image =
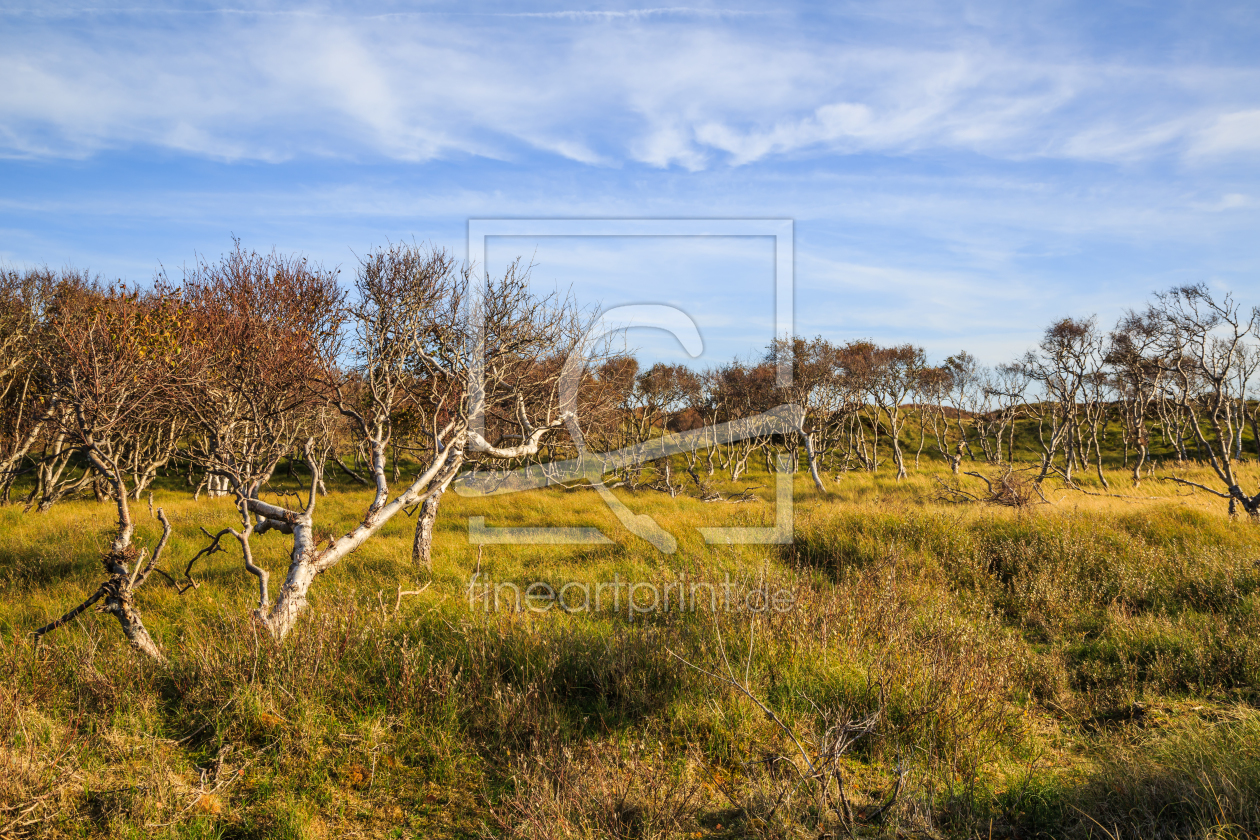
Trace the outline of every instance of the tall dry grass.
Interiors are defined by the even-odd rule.
[[[172,659],[167,668],[136,659],[107,620],[89,612],[33,649],[25,634],[93,589],[111,516],[107,506],[77,501],[38,517],[0,509],[0,832],[15,837],[253,837],[406,836],[632,837],[1009,836],[1241,837],[1260,832],[1255,704],[1260,688],[1259,529],[1227,519],[1218,502],[1151,481],[1121,497],[1054,489],[1051,504],[1021,508],[937,502],[937,474],[925,473],[899,483],[883,476],[846,475],[821,499],[798,477],[796,542],[789,547],[705,547],[695,527],[772,523],[772,504],[725,505],[644,492],[622,496],[636,512],[651,514],[680,539],[677,555],[664,556],[622,531],[593,493],[560,491],[444,502],[431,577],[411,567],[409,522],[401,521],[315,585],[311,611],[291,638],[276,645],[247,619],[253,585],[232,553],[216,555],[194,572],[200,586],[184,594],[156,585],[141,596],[146,621]],[[783,613],[487,612],[467,599],[468,578],[475,569],[498,582],[723,581],[792,592],[795,607]],[[491,546],[479,555],[464,536],[470,514],[498,525],[597,525],[617,541],[609,547]],[[174,490],[158,495],[175,527],[170,568],[179,570],[203,543],[198,530],[232,520],[227,503],[189,500]],[[801,780],[805,759],[838,725],[875,721],[836,760],[831,794]],[[365,496],[342,487],[319,508],[330,531],[350,525]],[[777,719],[735,688],[682,663],[734,675]],[[259,539],[258,559],[280,570],[281,546]],[[834,806],[837,779],[851,807],[852,823]],[[157,537],[152,523],[141,524],[142,540]]]

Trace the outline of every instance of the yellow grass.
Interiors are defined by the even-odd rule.
[[[192,573],[199,586],[182,594],[155,578],[139,598],[148,626],[173,661],[168,670],[135,659],[108,618],[89,612],[32,650],[28,631],[73,606],[98,585],[113,509],[88,501],[68,502],[41,516],[0,508],[0,654],[5,660],[0,703],[0,827],[20,836],[537,836],[813,836],[842,828],[803,797],[775,810],[786,766],[796,747],[750,700],[670,658],[670,649],[706,669],[724,669],[719,640],[738,676],[806,740],[829,714],[856,718],[882,708],[878,729],[841,762],[861,833],[915,832],[959,836],[1007,831],[1099,835],[1095,819],[1123,837],[1158,834],[1163,807],[1169,837],[1259,831],[1260,774],[1232,734],[1253,728],[1259,669],[1260,528],[1227,519],[1223,500],[1149,477],[1138,489],[1116,471],[1109,496],[1083,475],[1084,493],[1046,482],[1052,504],[1015,509],[938,500],[949,473],[927,464],[901,483],[886,474],[830,476],[824,498],[803,473],[795,476],[796,542],[790,546],[706,546],[697,527],[773,524],[770,487],[753,504],[708,503],[647,490],[614,492],[637,514],[649,514],[678,539],[678,553],[666,556],[624,530],[593,491],[556,489],[488,498],[444,497],[431,574],[410,564],[412,519],[398,518],[362,550],[316,581],[307,618],[289,640],[274,646],[247,620],[257,592],[234,547],[202,560]],[[495,612],[467,599],[469,579],[476,569],[492,582],[732,581],[791,590],[796,606],[783,614]],[[155,494],[176,529],[165,568],[178,579],[210,531],[234,523],[234,508],[171,488]],[[614,542],[606,546],[486,546],[480,551],[466,537],[471,515],[493,526],[595,526]],[[319,501],[317,519],[331,534],[351,528],[370,496],[344,486]],[[285,566],[284,540],[271,534],[254,542],[277,587]],[[898,761],[907,772],[901,795],[882,822],[862,823],[890,793]],[[151,545],[159,532],[140,504],[140,545]],[[1197,467],[1178,474],[1212,485],[1210,471]],[[758,474],[722,491],[772,481]],[[1239,469],[1254,485],[1260,469],[1247,463]],[[1216,800],[1200,789],[1219,782]]]

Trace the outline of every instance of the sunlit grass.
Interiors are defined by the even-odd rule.
[[[1260,528],[1227,518],[1222,500],[1149,477],[1133,489],[1125,472],[1110,473],[1112,496],[1083,473],[1084,493],[1047,481],[1048,503],[1018,509],[940,501],[949,472],[926,464],[903,482],[886,473],[829,475],[821,497],[803,472],[795,476],[796,541],[791,546],[706,546],[698,527],[773,524],[772,480],[762,472],[718,487],[726,493],[757,484],[759,501],[737,505],[647,491],[614,491],[637,514],[648,514],[678,539],[678,552],[666,556],[625,530],[593,491],[558,489],[484,498],[444,497],[430,572],[411,565],[412,519],[399,516],[374,540],[315,582],[309,612],[291,638],[276,646],[247,618],[258,596],[235,547],[201,560],[184,595],[155,577],[138,599],[148,625],[172,660],[168,669],[135,658],[108,617],[89,612],[32,650],[27,633],[85,598],[103,579],[99,558],[114,520],[110,505],[74,500],[41,515],[0,508],[0,808],[0,822],[32,836],[327,836],[359,830],[371,836],[797,836],[827,823],[807,801],[771,810],[780,781],[768,756],[794,756],[795,745],[747,699],[680,664],[670,650],[707,669],[733,668],[803,738],[830,713],[858,718],[883,708],[879,726],[843,760],[856,810],[871,812],[889,792],[898,762],[909,772],[890,820],[858,830],[966,835],[1019,830],[1101,836],[1095,818],[1121,836],[1208,836],[1259,830],[1256,763],[1245,750],[1260,681]],[[775,614],[490,612],[468,598],[468,579],[478,569],[487,581],[519,583],[708,580],[763,581],[794,592],[795,609]],[[173,485],[154,494],[175,528],[165,568],[177,579],[210,532],[236,522],[229,500],[194,500]],[[468,517],[499,527],[590,526],[614,541],[604,546],[469,545]],[[370,499],[360,488],[338,487],[318,501],[317,523],[330,534],[352,528]],[[266,534],[254,546],[277,586],[287,564],[285,539]],[[152,545],[160,529],[136,503],[140,545]],[[1210,485],[1212,474],[1200,465],[1183,474]]]

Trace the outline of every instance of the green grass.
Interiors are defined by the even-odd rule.
[[[650,514],[679,540],[679,552],[666,556],[623,530],[593,492],[554,490],[480,499],[445,496],[431,575],[410,565],[411,520],[403,519],[315,583],[311,608],[293,635],[276,645],[247,618],[257,591],[234,550],[202,560],[185,595],[154,579],[139,596],[147,624],[172,661],[166,668],[139,659],[126,647],[112,619],[89,612],[33,649],[27,634],[95,589],[112,516],[109,505],[73,501],[40,515],[0,508],[0,836],[81,837],[848,837],[813,785],[784,800],[802,763],[793,741],[749,699],[678,661],[737,673],[807,747],[833,724],[880,716],[838,764],[860,836],[1248,837],[1260,832],[1260,565],[1260,528],[1227,519],[1219,500],[1151,480],[1134,491],[1119,470],[1111,476],[1115,497],[1051,489],[1052,504],[1016,510],[936,501],[944,474],[932,465],[901,483],[884,474],[845,474],[820,498],[804,473],[796,477],[796,540],[789,546],[706,547],[696,527],[773,524],[771,496],[743,506],[616,491],[635,512]],[[539,612],[487,611],[466,592],[475,569],[494,583],[705,582],[790,592],[795,606],[786,612]],[[166,569],[178,573],[205,541],[199,530],[232,524],[232,507],[170,486],[156,495],[176,528]],[[616,543],[603,547],[468,545],[469,515],[496,526],[597,525]],[[317,519],[331,533],[351,526],[368,494],[343,486],[319,502]],[[270,534],[255,541],[257,559],[282,576],[285,544]],[[159,529],[141,512],[140,544],[152,544]],[[901,767],[901,795],[877,820]]]

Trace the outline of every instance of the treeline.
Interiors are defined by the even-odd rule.
[[[176,281],[162,272],[145,288],[105,282],[84,272],[38,269],[0,271],[0,498],[38,511],[85,492],[118,509],[118,529],[104,562],[110,578],[93,597],[115,614],[135,646],[157,656],[134,606],[134,593],[157,567],[165,539],[140,566],[131,508],[161,473],[178,473],[194,493],[230,495],[239,509],[239,523],[211,536],[199,557],[235,540],[259,589],[258,620],[279,637],[292,628],[315,578],[355,550],[397,512],[418,507],[414,558],[426,563],[440,499],[455,477],[469,468],[554,464],[589,448],[601,452],[633,450],[667,433],[688,432],[695,443],[682,451],[690,478],[701,491],[719,468],[737,481],[758,456],[772,469],[779,454],[808,468],[819,491],[826,491],[824,472],[879,469],[890,460],[899,478],[926,452],[959,468],[962,460],[1013,461],[1017,422],[1034,432],[1039,460],[1037,481],[1094,468],[1102,484],[1104,441],[1117,428],[1135,482],[1158,435],[1182,458],[1191,450],[1210,464],[1220,481],[1211,490],[1256,517],[1260,496],[1244,492],[1234,474],[1248,425],[1256,439],[1257,405],[1246,400],[1260,356],[1255,345],[1257,312],[1199,286],[1172,289],[1104,331],[1093,318],[1059,320],[1023,358],[986,370],[965,352],[934,365],[913,345],[886,347],[871,341],[784,338],[752,362],[735,361],[704,372],[662,364],[641,371],[634,359],[588,340],[596,315],[565,295],[536,295],[518,264],[473,290],[470,271],[444,251],[403,244],[375,250],[360,260],[349,285],[336,272],[295,257],[249,251],[238,244],[218,261],[201,260]],[[374,491],[358,528],[338,538],[316,537],[315,509],[330,464]],[[272,592],[267,571],[251,562],[251,539],[275,531],[291,542],[291,567],[278,593]],[[299,461],[309,485],[305,498],[263,497],[277,469]],[[643,465],[621,460],[614,480],[633,486],[643,481]],[[658,489],[680,491],[666,458],[652,472]],[[743,435],[725,437],[718,431],[742,422]],[[781,387],[778,368],[791,366],[791,384]],[[774,416],[762,428],[747,419]]]
[[[631,441],[648,439],[656,430],[686,431],[768,410],[786,400],[805,410],[799,439],[768,435],[753,441],[752,450],[781,446],[820,472],[875,471],[889,462],[900,478],[924,456],[948,463],[956,474],[964,460],[1001,463],[1032,455],[1041,465],[1038,481],[1053,473],[1069,480],[1082,470],[1095,469],[1105,487],[1104,465],[1128,469],[1137,484],[1155,445],[1179,461],[1211,461],[1214,454],[1229,452],[1233,460],[1260,455],[1260,406],[1249,389],[1258,360],[1255,345],[1239,340],[1232,354],[1216,346],[1226,377],[1209,376],[1179,347],[1176,357],[1154,344],[1153,311],[1127,315],[1113,331],[1103,333],[1094,319],[1062,319],[1048,328],[1038,347],[1016,361],[988,368],[964,350],[933,366],[922,349],[911,345],[884,347],[865,339],[838,344],[822,337],[778,342],[757,362],[734,361],[699,373],[681,365],[658,364],[641,373],[631,358],[617,374],[628,385],[620,390],[623,434]],[[715,461],[736,480],[748,462],[717,447],[706,449],[703,459],[711,476]],[[775,386],[778,359],[791,359],[794,383],[785,389]],[[1034,438],[1016,446],[1016,429]],[[1244,431],[1252,430],[1248,451],[1244,452]]]
[[[3,275],[0,375],[2,497],[39,509],[88,491],[117,506],[118,527],[103,561],[108,577],[83,603],[36,633],[49,632],[95,603],[115,616],[134,648],[156,658],[163,656],[141,621],[134,594],[157,571],[171,530],[159,508],[165,536],[147,552],[135,547],[132,507],[163,469],[178,468],[198,487],[229,493],[238,507],[239,523],[214,533],[182,574],[189,577],[200,559],[234,540],[260,593],[255,616],[276,638],[286,635],[304,609],[313,580],[356,550],[401,510],[420,508],[416,556],[426,560],[439,498],[467,462],[486,459],[509,461],[533,455],[579,406],[559,406],[557,395],[565,360],[576,358],[590,321],[570,298],[535,295],[517,266],[488,282],[484,295],[469,296],[469,271],[444,252],[397,244],[363,257],[349,289],[339,283],[338,273],[298,258],[249,251],[238,245],[216,262],[201,260],[177,282],[162,273],[145,289],[105,283],[80,271],[6,271]],[[325,464],[347,448],[364,453],[362,478],[374,491],[357,528],[335,539],[315,527]],[[268,571],[252,561],[251,541],[274,531],[290,544],[290,565],[283,584],[273,592]],[[303,461],[309,484],[305,499],[266,490],[285,457]]]
[[[1249,455],[1260,458],[1260,405],[1252,390],[1260,359],[1258,312],[1201,285],[1177,288],[1155,296],[1144,308],[1127,311],[1111,329],[1100,328],[1096,318],[1064,318],[1047,327],[1038,345],[1013,361],[989,369],[964,350],[935,365],[915,345],[882,346],[870,340],[786,339],[772,343],[759,360],[730,362],[698,373],[682,365],[657,364],[642,372],[633,358],[609,359],[596,371],[616,411],[596,428],[604,451],[640,446],[665,431],[685,432],[761,415],[787,403],[796,407],[794,433],[784,434],[767,422],[764,433],[729,444],[702,435],[700,449],[683,453],[695,484],[719,470],[738,481],[752,459],[761,457],[770,471],[779,452],[792,464],[806,465],[819,492],[827,491],[823,474],[891,467],[900,479],[925,456],[945,461],[957,475],[964,460],[1008,464],[1020,456],[1037,464],[1033,479],[1038,485],[1052,475],[1072,484],[1082,471],[1092,470],[1104,488],[1111,488],[1103,466],[1127,468],[1136,487],[1155,446],[1177,460],[1209,463],[1222,484],[1210,490],[1255,517],[1260,499],[1241,490],[1234,466]],[[642,476],[642,467],[633,464],[619,469],[619,480],[634,486]],[[780,387],[776,371],[784,364],[791,365],[791,385]],[[547,455],[559,458],[563,439],[555,438]],[[1244,451],[1245,431],[1250,430],[1252,452]],[[653,472],[660,485],[665,464]]]

